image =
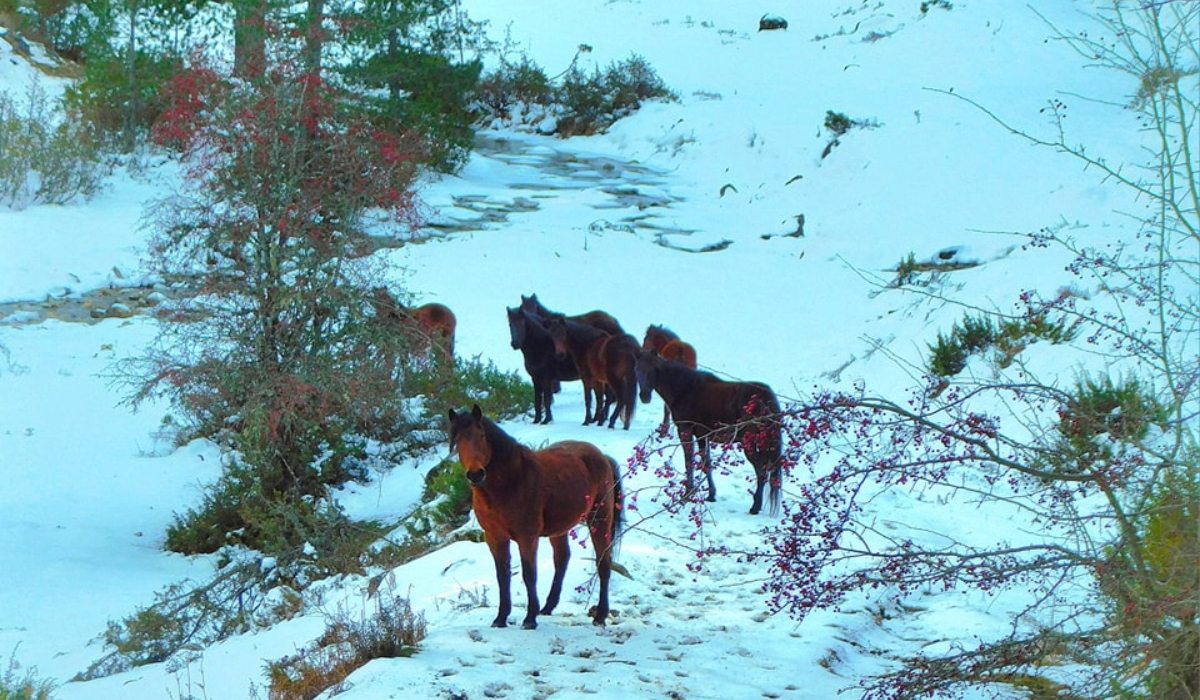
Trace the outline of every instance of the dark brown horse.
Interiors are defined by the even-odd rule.
[[[739,443],[743,452],[755,469],[757,482],[750,514],[758,514],[762,508],[764,486],[770,481],[770,511],[773,516],[778,512],[781,490],[781,440],[780,409],[774,392],[765,384],[754,382],[734,382],[722,380],[710,373],[697,371],[661,357],[654,350],[638,352],[636,370],[642,402],[649,402],[652,391],[658,393],[670,408],[685,455],[686,494],[693,493],[694,454],[699,454],[702,469],[707,475],[709,502],[716,499],[709,450],[709,442],[728,444]]]
[[[603,626],[609,613],[608,590],[615,541],[619,538],[623,498],[617,463],[588,442],[563,441],[537,451],[524,447],[483,415],[478,404],[468,413],[449,410],[449,437],[451,453],[457,452],[472,488],[474,511],[494,559],[499,591],[499,611],[491,626],[505,628],[511,609],[511,581],[510,542],[517,542],[528,603],[523,629],[536,629],[539,611],[536,582],[538,538],[549,537],[552,546],[555,571],[549,594],[539,613],[548,616],[558,604],[570,554],[568,534],[581,521],[587,524],[597,564],[600,597],[593,613],[593,623]]]
[[[542,320],[535,315],[517,308],[508,307],[507,312],[512,348],[522,351],[525,367],[534,386],[534,423],[549,424],[552,420],[551,408],[554,394],[559,390],[561,381],[577,380],[581,378],[572,358],[559,356]]]
[[[594,310],[586,313],[572,316],[566,316],[569,320],[590,325],[613,335],[619,335],[625,332],[617,320],[610,314],[601,310]],[[535,315],[544,320],[557,315],[566,315],[548,309],[539,302],[536,293],[527,297],[523,295],[520,308]]]
[[[662,325],[651,325],[647,328],[641,348],[645,350],[655,350],[661,357],[678,362],[691,369],[697,369],[696,349],[690,344],[681,340],[676,333]],[[670,417],[670,409],[664,404],[663,420],[659,430],[665,433],[669,425]]]
[[[439,303],[430,303],[415,307],[405,307],[383,286],[373,289],[372,303],[377,318],[399,329],[409,340],[420,355],[426,355],[431,348],[437,348],[440,354],[449,361],[453,363],[456,325],[456,317],[448,307]]]
[[[574,361],[584,386],[585,406],[584,426],[593,422],[602,426],[607,418],[609,428],[613,428],[619,417],[623,420],[623,429],[629,429],[636,406],[637,384],[634,368],[638,346],[636,339],[627,333],[612,335],[590,325],[569,320],[560,314],[550,316],[545,326],[555,345],[557,354],[570,356]],[[596,400],[596,410],[592,412],[592,398]]]

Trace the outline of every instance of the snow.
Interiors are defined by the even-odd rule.
[[[1131,236],[1129,196],[1061,153],[1028,146],[967,99],[1021,130],[1051,134],[1044,108],[1052,98],[1068,104],[1070,136],[1121,164],[1141,157],[1135,118],[1117,108],[1136,88],[1131,79],[1086,66],[1051,30],[1089,26],[1086,0],[1057,0],[1034,12],[1022,3],[959,2],[921,14],[916,2],[813,0],[783,8],[762,3],[576,0],[568,14],[541,3],[469,0],[463,6],[501,39],[504,32],[552,74],[567,67],[583,43],[585,67],[643,55],[681,100],[649,105],[602,135],[565,141],[516,131],[485,134],[509,146],[475,155],[459,175],[428,183],[421,194],[437,222],[474,219],[455,196],[513,209],[502,222],[387,252],[408,272],[402,283],[421,299],[448,304],[458,315],[457,352],[519,371],[520,355],[509,348],[503,308],[534,292],[550,307],[576,313],[603,307],[638,336],[649,323],[665,323],[698,348],[701,366],[728,377],[766,381],[787,399],[863,381],[873,393],[901,397],[935,334],[962,316],[958,308],[882,289],[908,254],[925,261],[944,251],[978,266],[948,274],[942,291],[971,306],[1008,310],[1024,288],[1051,294],[1068,281],[1060,251],[1021,247],[1020,234],[1062,224],[1095,241]],[[176,449],[159,434],[165,407],[150,405],[133,414],[108,378],[114,360],[137,354],[155,333],[149,316],[83,325],[13,315],[0,322],[0,653],[58,684],[54,697],[66,700],[263,697],[264,667],[319,637],[332,610],[370,611],[363,578],[324,582],[324,604],[291,621],[215,645],[185,662],[152,665],[87,683],[70,680],[105,652],[97,636],[170,583],[204,576],[212,562],[165,553],[160,544],[172,515],[194,506],[219,471],[220,452],[202,441]],[[649,472],[627,478],[639,506],[617,558],[634,576],[613,578],[614,622],[597,630],[587,617],[593,571],[588,552],[577,547],[559,609],[534,631],[489,628],[496,600],[493,567],[485,545],[459,542],[387,573],[389,595],[407,596],[428,621],[429,636],[413,658],[376,660],[353,675],[343,696],[351,700],[416,697],[546,697],[827,698],[889,668],[888,657],[1005,634],[1021,599],[933,593],[905,606],[885,590],[797,622],[766,614],[760,567],[720,557],[691,573],[694,524],[660,510],[661,480]],[[177,171],[167,162],[133,175],[120,169],[92,202],[0,212],[0,303],[75,295],[96,288],[136,284],[146,233],[138,224],[146,201],[168,192]],[[624,462],[662,416],[659,401],[640,406],[630,432],[578,427],[584,409],[578,384],[567,384],[555,402],[553,426],[509,422],[502,427],[531,446],[568,438],[591,440]],[[431,458],[345,489],[339,496],[353,516],[394,519],[411,507]],[[747,515],[748,468],[718,478],[719,499],[706,514],[705,539],[750,548],[771,520]],[[970,533],[984,517],[973,504],[928,508],[913,494],[889,491],[872,504],[881,520],[942,532]],[[0,87],[16,93],[34,76],[0,41]],[[826,157],[825,113],[831,110],[878,126],[852,129]],[[1061,349],[1035,349],[1029,362],[1071,376],[1079,357]],[[643,211],[620,206],[620,187],[654,199]],[[788,19],[788,30],[757,32],[758,19],[769,12]],[[682,252],[723,241],[732,242],[719,253]],[[514,616],[525,608],[520,583],[514,585]],[[553,565],[542,547],[542,592]],[[788,237],[801,214],[805,235]]]

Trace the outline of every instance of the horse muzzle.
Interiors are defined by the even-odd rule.
[[[466,478],[472,486],[479,486],[483,484],[487,477],[487,472],[486,468],[481,468],[479,469],[466,471]]]

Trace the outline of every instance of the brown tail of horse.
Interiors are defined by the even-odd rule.
[[[613,498],[614,510],[611,525],[611,549],[614,557],[619,547],[620,538],[625,519],[625,503],[622,479],[618,462],[610,456],[606,455],[611,465],[613,473]]]

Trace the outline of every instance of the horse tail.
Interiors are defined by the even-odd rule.
[[[613,480],[613,515],[611,519],[610,541],[612,553],[616,553],[622,532],[625,518],[625,497],[619,465],[617,461],[610,456],[605,455],[611,465]]]
[[[782,452],[782,434],[783,430],[781,409],[777,397],[771,389],[767,386],[767,407],[770,412],[769,416],[771,433],[768,439],[769,450],[771,457],[771,463],[768,472],[768,477],[770,485],[768,507],[770,516],[774,517],[778,515],[781,505],[782,481],[783,477],[782,470],[783,465]]]

